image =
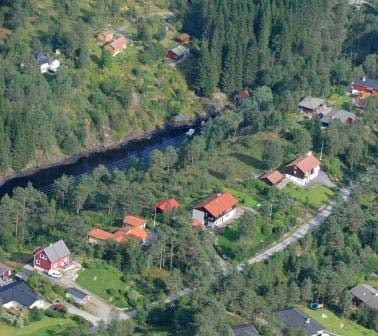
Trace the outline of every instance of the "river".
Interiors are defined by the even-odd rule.
[[[13,189],[17,187],[25,187],[30,183],[37,189],[48,194],[52,192],[54,188],[53,183],[54,181],[64,175],[69,175],[74,177],[77,182],[81,177],[92,173],[94,169],[100,165],[106,166],[109,170],[120,169],[125,169],[132,158],[138,158],[141,162],[146,163],[148,159],[150,152],[156,149],[163,151],[169,146],[177,148],[181,147],[189,139],[186,133],[190,127],[177,129],[165,130],[154,136],[148,139],[137,140],[133,140],[115,149],[107,149],[80,157],[73,162],[58,164],[49,167],[38,169],[31,173],[17,176],[9,179],[0,186],[0,198],[7,194],[11,194]],[[196,132],[200,131],[200,126],[195,128]]]

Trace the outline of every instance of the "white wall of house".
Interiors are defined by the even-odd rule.
[[[289,174],[285,174],[286,178],[287,178],[297,184],[304,186],[317,177],[319,173],[320,169],[320,167],[319,166],[314,168],[314,172],[311,174],[306,175],[303,179],[299,178]]]
[[[228,220],[229,220],[234,217],[236,213],[236,209],[232,209],[232,210],[224,215],[213,222],[208,222],[207,225],[212,229],[217,227],[223,223],[224,222]]]
[[[7,303],[2,305],[4,308],[8,309],[12,308],[16,308],[20,306],[19,305],[16,301],[11,301]]]
[[[38,300],[34,302],[29,308],[29,309],[36,308],[34,307],[39,308],[44,308],[44,300]]]

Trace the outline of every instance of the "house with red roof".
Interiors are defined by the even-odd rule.
[[[33,262],[34,268],[45,271],[54,270],[68,270],[71,265],[73,266],[70,260],[70,252],[63,240],[60,240],[44,248],[38,248],[33,251],[33,256],[34,260]]]
[[[124,218],[123,222],[124,226],[132,228],[136,227],[143,228],[143,230],[146,226],[146,220],[142,218],[131,215],[126,215]]]
[[[200,223],[213,229],[219,226],[223,223],[230,220],[235,216],[236,212],[236,206],[238,202],[236,198],[232,194],[228,192],[222,193],[216,193],[210,196],[194,206],[192,214],[193,225],[195,222],[196,224]]]
[[[97,34],[97,39],[101,42],[105,44],[111,42],[113,40],[114,34],[110,29],[107,29]]]
[[[285,166],[285,174],[288,179],[297,184],[304,186],[317,177],[319,173],[320,169],[320,161],[310,152],[306,154],[289,163],[289,164]]]
[[[107,241],[113,239],[113,234],[104,230],[97,228],[93,228],[88,234],[88,242],[92,244],[99,244]]]
[[[281,183],[284,179],[285,178],[283,174],[277,170],[272,170],[274,171],[270,171],[263,175],[258,178],[271,186],[275,186]]]
[[[154,209],[156,212],[165,213],[170,212],[179,208],[180,206],[180,204],[176,199],[172,198],[170,199],[164,199],[160,201],[155,205]]]
[[[114,57],[125,49],[126,49],[128,42],[127,38],[123,36],[119,37],[110,43],[106,45],[106,47],[112,55]]]

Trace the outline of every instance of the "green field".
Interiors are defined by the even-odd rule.
[[[341,336],[375,336],[378,334],[374,331],[366,328],[350,320],[342,319],[336,315],[331,311],[327,309],[316,311],[312,310],[309,308],[302,306],[301,305],[300,309],[319,323],[324,327],[330,332],[335,333]],[[328,318],[322,318],[322,314],[326,314]]]
[[[97,261],[97,262],[88,263],[88,267],[81,271],[76,281],[78,284],[108,301],[121,308],[127,308],[128,306],[126,297],[124,296],[126,288],[126,283],[121,278],[123,274],[115,268],[102,262]]]
[[[17,328],[11,326],[5,322],[1,321],[0,324],[0,335],[3,336],[49,336],[55,334],[55,333],[76,325],[75,322],[70,319],[44,317],[41,321],[34,322],[27,326],[21,329]]]
[[[306,204],[312,208],[316,209],[328,201],[330,197],[334,194],[334,191],[322,185],[315,185],[309,188],[301,188],[290,183],[282,190],[287,193],[297,201]]]

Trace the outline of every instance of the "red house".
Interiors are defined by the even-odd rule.
[[[370,95],[374,95],[378,93],[378,81],[373,79],[371,79],[364,77],[357,77],[353,83],[352,81],[352,89],[357,91],[360,93],[364,92],[370,94]]]
[[[164,199],[157,203],[154,208],[156,212],[165,213],[166,213],[179,208],[180,206],[180,204],[176,199],[172,198],[170,199]]]
[[[61,269],[67,269],[68,266],[71,265],[70,258],[70,252],[63,240],[59,240],[53,244],[51,244],[47,247],[43,248],[38,248],[33,251],[34,260],[33,264],[34,268],[46,271],[48,271],[52,269],[56,270]]]
[[[12,274],[12,269],[6,265],[1,263],[0,264],[0,280],[6,281]]]

